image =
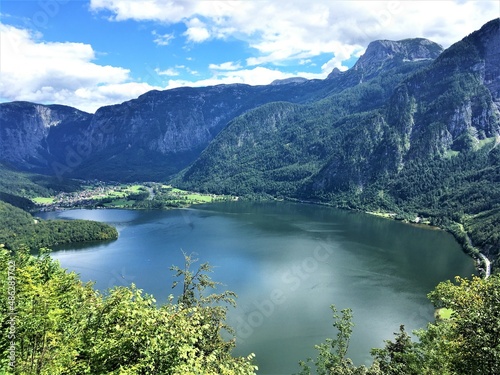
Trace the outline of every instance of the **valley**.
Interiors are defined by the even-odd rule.
[[[0,239],[1,285],[10,286],[16,282],[20,344],[2,338],[0,347],[16,346],[24,373],[127,374],[171,373],[254,374],[257,363],[265,375],[298,370],[295,360],[317,354],[318,360],[301,362],[302,374],[310,375],[309,366],[318,366],[319,374],[490,374],[499,372],[500,164],[500,18],[495,18],[445,49],[429,39],[373,40],[352,67],[342,72],[336,68],[324,79],[289,78],[264,85],[232,84],[152,90],[123,103],[103,106],[91,114],[66,105],[17,101],[0,103]],[[242,296],[235,314],[231,310],[236,294],[229,291],[206,293],[222,285],[210,280],[209,273]],[[342,312],[331,306],[338,338],[324,332],[332,316],[322,317],[330,304],[338,304]],[[360,331],[352,335],[351,360],[346,356],[354,320]],[[4,294],[3,327],[8,327],[7,298]],[[400,325],[394,343],[384,340]],[[190,268],[199,257],[203,262],[197,271]],[[353,320],[349,305],[362,317]],[[408,335],[403,325],[419,330]],[[168,266],[176,279],[172,284]],[[435,308],[443,314],[436,319]]]
[[[55,176],[58,181],[85,180],[117,181],[121,184],[150,180],[157,184],[159,196],[147,200],[147,191],[136,193],[117,190],[106,195],[95,190],[89,197],[64,195],[58,204],[78,204],[108,207],[165,208],[207,201],[209,196],[226,197],[237,196],[249,199],[286,199],[315,202],[341,208],[390,214],[396,218],[411,221],[420,216],[431,224],[454,233],[467,252],[480,260],[478,248],[497,268],[500,255],[500,236],[495,229],[500,225],[500,149],[496,146],[500,131],[500,85],[496,76],[497,47],[500,43],[499,19],[495,19],[445,50],[431,41],[420,38],[397,41],[373,41],[351,69],[344,72],[336,71],[323,80],[291,80],[260,86],[236,84],[149,92],[131,101],[101,108],[92,115],[66,106],[18,102],[0,104],[0,146],[3,151],[0,161],[14,169]],[[186,191],[195,191],[206,195],[197,197],[181,196],[163,186],[171,185]],[[472,240],[473,248],[462,239],[466,234]],[[33,199],[25,193],[6,192]]]

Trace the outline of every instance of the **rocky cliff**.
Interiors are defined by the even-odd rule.
[[[432,65],[410,78],[402,82],[395,92],[388,107],[388,121],[401,132],[404,142],[400,145],[410,159],[421,156],[442,156],[450,150],[459,151],[477,148],[481,140],[497,136],[500,132],[500,114],[498,104],[498,89],[500,82],[498,46],[500,42],[499,20],[494,20],[485,25],[477,32],[456,43],[440,55]]]
[[[350,75],[360,83],[370,80],[382,72],[389,70],[406,62],[412,62],[426,60],[434,60],[440,55],[443,49],[440,45],[429,40],[421,38],[414,38],[399,41],[381,40],[371,42],[368,46],[365,52],[356,63],[346,74]],[[332,79],[337,77],[342,74],[339,69],[334,69],[326,79]]]
[[[500,136],[500,114],[495,100],[496,90],[500,82],[500,75],[495,75],[499,65],[499,57],[493,53],[498,47],[500,19],[496,19],[485,25],[481,29],[453,45],[441,54],[430,65],[411,74],[396,84],[391,95],[379,109],[373,121],[360,121],[355,130],[347,132],[342,142],[344,152],[335,152],[328,163],[313,179],[311,190],[327,192],[355,188],[360,190],[381,178],[397,174],[412,162],[425,163],[436,158],[447,158],[457,153],[478,150],[487,140]],[[403,56],[409,57],[416,56],[404,52]],[[373,53],[369,59],[373,59],[379,53]]]
[[[360,82],[368,80],[374,77],[380,70],[392,68],[402,62],[406,62],[426,60],[433,60],[439,56],[443,50],[441,46],[426,39],[421,38],[409,39],[399,41],[381,40],[370,43],[365,52],[356,63],[352,71],[360,73]]]
[[[54,154],[60,153],[60,148],[67,142],[74,143],[79,129],[86,129],[90,123],[92,115],[67,106],[55,105],[48,106],[25,102],[13,102],[0,104],[0,137],[1,161],[23,168],[35,168],[48,171],[49,166]],[[57,138],[56,142],[50,141]]]

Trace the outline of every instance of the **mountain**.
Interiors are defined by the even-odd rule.
[[[443,52],[435,59],[414,52],[428,43],[419,39],[391,43],[384,41],[372,43],[358,63],[347,72],[332,72],[328,81],[336,81],[338,90],[320,100],[303,104],[273,103],[254,109],[235,119],[220,133],[195,162],[174,181],[182,187],[203,189],[214,192],[238,194],[266,194],[318,201],[344,207],[393,212],[404,218],[429,217],[432,223],[470,237],[463,237],[464,247],[471,240],[489,256],[498,259],[500,251],[500,237],[494,229],[500,225],[500,140],[499,71],[500,19],[495,19]]]
[[[348,87],[321,100],[306,104],[274,103],[254,109],[235,119],[219,134],[194,164],[187,169],[178,181],[188,186],[204,187],[208,190],[237,193],[238,187],[245,185],[248,191],[254,189],[256,176],[258,183],[268,186],[257,191],[272,194],[297,194],[304,191],[301,183],[307,183],[308,192],[330,192],[360,189],[382,177],[397,175],[410,161],[424,161],[448,157],[457,153],[477,150],[489,140],[500,135],[500,115],[498,103],[498,86],[500,78],[496,73],[498,68],[499,19],[487,23],[482,29],[450,47],[433,61],[428,62],[439,51],[439,47],[423,39],[406,40],[398,42],[380,41],[372,43],[353,68],[345,73],[337,73],[327,81],[337,80],[337,87]],[[349,84],[354,79],[358,80],[358,85]],[[284,191],[278,186],[287,185]]]
[[[189,164],[213,138],[229,119],[238,115],[247,109],[283,97],[291,101],[294,94],[287,95],[288,90],[242,85],[223,85],[206,88],[183,88],[161,92],[152,91],[126,103],[101,108],[93,115],[84,113],[72,108],[60,106],[46,106],[32,103],[18,102],[0,104],[0,145],[5,152],[0,156],[2,161],[18,168],[53,174],[83,177],[125,179],[150,179],[165,178]]]
[[[356,63],[352,71],[360,74],[360,82],[368,80],[376,76],[378,71],[382,69],[389,69],[398,66],[403,62],[427,60],[433,60],[439,56],[443,49],[440,45],[423,38],[416,38],[398,41],[382,40],[371,42],[368,46],[365,52]]]
[[[309,93],[296,92],[284,86],[252,86],[235,84],[201,88],[182,88],[160,92],[156,91],[149,92],[136,99],[122,104],[100,108],[93,117],[87,132],[87,144],[92,150],[91,154],[83,160],[76,170],[75,175],[94,176],[105,179],[111,174],[114,179],[143,180],[157,180],[166,179],[191,163],[230,120],[248,110],[271,101],[282,100],[295,101],[300,100]]]
[[[351,150],[359,148],[363,155],[362,160],[357,160],[342,152],[333,155],[324,169],[314,180],[313,189],[328,191],[349,184],[361,187],[387,172],[399,172],[408,162],[417,160],[422,161],[445,157],[457,152],[473,151],[481,147],[486,139],[491,139],[500,135],[500,107],[498,101],[498,86],[500,82],[500,74],[492,79],[499,64],[497,49],[500,42],[499,20],[495,20],[485,25],[482,29],[450,47],[439,56],[432,64],[399,82],[388,100],[380,108],[380,117],[375,121],[369,121],[361,133],[358,127],[343,140],[344,144],[339,150]],[[381,127],[377,136],[371,135],[377,127]],[[370,150],[367,145],[374,142],[373,146]]]
[[[337,173],[334,181],[349,186],[352,179],[365,180],[381,169],[397,170],[397,166],[381,159],[375,153],[372,157],[360,156],[366,165],[361,166],[350,154],[370,152],[369,147],[376,141],[383,149],[390,131],[383,109],[402,80],[413,75],[429,66],[442,50],[439,45],[424,39],[408,39],[396,42],[384,41],[372,42],[353,68],[345,72],[334,70],[326,80],[335,88],[324,98],[306,104],[273,102],[250,111],[232,121],[218,136],[201,155],[199,159],[175,181],[185,187],[236,194],[263,193],[274,195],[295,196],[298,191],[324,168],[329,160]],[[345,157],[356,164],[352,169],[341,159]],[[334,185],[325,181],[325,187],[330,190]],[[314,189],[321,189],[319,180]],[[401,155],[392,155],[396,159]]]
[[[318,95],[322,95],[326,85],[319,81],[298,85],[296,81],[291,82],[266,86],[253,86],[237,84],[198,88],[181,88],[164,91],[151,91],[131,101],[98,109],[94,115],[69,107],[57,105],[43,105],[25,102],[0,103],[0,146],[3,151],[0,157],[1,162],[20,169],[66,177],[93,178],[121,180],[157,180],[166,179],[191,163],[229,121],[248,110],[273,101],[305,102]]]
[[[66,143],[75,143],[75,139],[79,137],[79,132],[89,126],[92,115],[78,110],[74,108],[60,105],[43,105],[25,102],[0,103],[0,137],[1,161],[23,168],[45,168],[53,159],[52,155],[57,154]]]
[[[408,41],[392,42],[390,49],[388,42],[372,43],[367,50],[367,58],[361,58],[353,70],[326,80],[308,80],[298,77],[274,82],[266,86],[253,86],[237,84],[198,88],[181,88],[163,91],[151,91],[133,100],[117,105],[102,107],[93,115],[69,107],[53,105],[49,106],[24,102],[0,103],[0,146],[5,151],[0,156],[0,162],[22,169],[68,177],[111,179],[118,180],[164,180],[186,167],[196,159],[228,122],[249,110],[271,102],[307,103],[321,99],[358,84],[363,76],[374,77],[387,69],[411,60],[431,59],[437,57],[441,51],[441,47],[431,41]],[[385,51],[390,53],[392,61],[389,65]]]
[[[438,44],[421,38],[396,41],[379,40],[371,43],[355,65],[344,73],[335,68],[325,80],[305,80],[299,77],[274,82],[268,86],[227,85],[148,92],[138,98],[118,105],[102,107],[93,115],[67,107],[16,102],[0,104],[0,161],[13,167],[48,173],[61,177],[97,178],[111,180],[166,180],[175,175],[174,183],[188,189],[240,195],[266,195],[327,203],[336,206],[392,213],[398,217],[415,220],[425,217],[432,223],[453,231],[467,249],[471,243],[481,248],[486,255],[496,259],[500,257],[500,236],[495,229],[500,225],[500,111],[500,19],[495,19],[444,51]]]
[[[307,79],[302,77],[293,77],[291,78],[284,79],[278,80],[276,80],[271,83],[271,85],[275,85],[294,84],[299,84],[303,83],[307,81]]]
[[[164,91],[151,91],[133,100],[117,105],[102,107],[93,115],[69,107],[53,105],[49,106],[24,102],[0,103],[0,146],[4,151],[0,157],[0,161],[21,169],[66,176],[124,180],[147,179],[164,179],[185,167],[196,158],[228,121],[249,109],[275,100],[304,101],[311,95],[310,90],[291,90],[289,85],[253,86],[235,84],[201,88],[182,88]]]

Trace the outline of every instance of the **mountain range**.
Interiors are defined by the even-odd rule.
[[[399,65],[400,60],[432,60],[443,50],[439,45],[423,39],[397,42],[381,41],[372,43],[353,69],[345,74],[333,72],[327,80],[307,80],[299,78],[277,81],[265,86],[253,86],[237,84],[198,88],[187,87],[163,91],[151,91],[133,100],[117,105],[102,107],[92,115],[73,108],[57,105],[43,105],[25,102],[0,103],[0,146],[4,151],[0,157],[0,161],[21,169],[45,173],[77,177],[110,178],[132,181],[169,178],[193,162],[226,125],[233,119],[252,109],[274,102],[303,103],[314,102],[374,77],[388,66]]]
[[[432,41],[420,38],[397,41],[373,41],[354,66],[345,72],[335,69],[325,80],[307,80],[299,77],[275,82],[264,86],[251,86],[239,84],[149,92],[131,101],[98,109],[94,115],[67,106],[16,102],[0,104],[0,162],[13,168],[63,177],[88,178],[121,181],[170,180],[180,187],[200,191],[252,196],[268,196],[319,202],[342,207],[388,212],[400,217],[418,221],[422,217],[453,232],[466,248],[472,244],[489,257],[497,259],[500,252],[500,235],[496,229],[500,223],[500,115],[500,19],[495,19],[445,50]]]

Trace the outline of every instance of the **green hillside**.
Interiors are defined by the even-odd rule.
[[[0,201],[0,243],[7,249],[15,250],[23,247],[27,247],[33,251],[37,251],[41,248],[64,244],[68,243],[116,239],[118,235],[116,229],[106,224],[83,220],[43,220],[35,218],[28,213],[7,203]]]
[[[55,195],[56,192],[68,192],[78,190],[82,185],[75,180],[67,179],[62,179],[52,176],[38,174],[32,173],[20,172],[14,169],[8,167],[0,163],[0,192],[2,192],[24,197],[46,197]]]
[[[283,197],[324,203],[341,207],[384,212],[401,219],[420,221],[421,217],[454,233],[469,253],[478,252],[471,244],[492,259],[498,259],[500,251],[496,226],[500,221],[498,210],[500,203],[500,161],[499,157],[500,113],[497,107],[497,82],[484,79],[498,58],[491,41],[500,38],[500,20],[496,19],[449,48],[430,64],[403,62],[378,70],[374,77],[317,101],[307,104],[271,103],[248,112],[232,121],[214,140],[194,163],[180,174],[174,182],[183,188],[234,195]],[[353,69],[344,74],[349,80],[358,73]]]

